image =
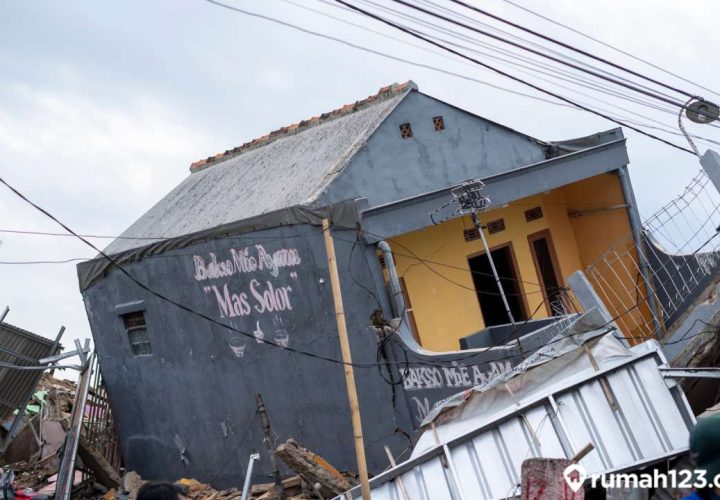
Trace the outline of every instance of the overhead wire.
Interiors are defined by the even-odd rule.
[[[366,47],[343,39],[308,29],[270,16],[245,10],[216,0],[204,0],[205,2],[242,14],[252,17],[259,18],[274,23],[314,36],[335,42],[358,50],[376,55],[381,57],[412,66],[427,69],[492,88],[501,91],[543,102],[550,104],[564,106],[568,105],[523,92],[490,83],[483,80],[459,73],[428,64],[410,60]]]
[[[343,0],[333,0],[337,2],[357,10],[379,21],[409,34],[456,55],[471,61],[502,76],[523,84],[545,94],[601,117],[679,150],[694,155],[693,151],[622,121],[611,117],[604,113],[592,109],[573,100],[546,89],[479,60],[432,40],[425,36],[404,28],[389,20],[360,8]]]
[[[0,183],[6,186],[12,193],[63,228],[99,253],[106,259],[115,265],[116,269],[127,277],[139,287],[157,298],[191,314],[223,328],[251,338],[268,345],[311,358],[330,362],[335,364],[348,365],[359,368],[375,368],[382,365],[407,365],[403,362],[395,362],[387,361],[380,364],[376,362],[368,363],[348,362],[303,350],[281,345],[264,338],[260,339],[251,333],[240,330],[231,325],[223,323],[203,313],[174,300],[155,290],[137,279],[121,265],[90,242],[79,235],[48,211],[33,202],[0,176]],[[467,357],[444,361],[439,359],[431,362],[421,360],[411,361],[414,365],[441,366],[451,366],[459,361],[466,360],[486,352],[485,350],[472,353],[468,353]],[[616,315],[596,330],[608,327],[607,332],[613,331],[612,323],[641,305],[637,303]],[[544,345],[548,345],[565,340],[567,336],[554,339]],[[516,354],[494,359],[494,361],[517,358]],[[579,332],[570,336],[583,334],[588,332]],[[400,344],[403,349],[407,349],[402,342]],[[646,295],[642,301],[649,300]]]
[[[590,70],[598,72],[607,76],[612,76],[629,84],[633,84],[650,92],[654,92],[667,98],[672,99],[671,95],[657,90],[639,82],[624,77],[620,75],[614,75],[603,69],[595,67],[585,62],[546,46],[508,32],[443,6],[439,5],[428,0],[419,0],[431,8],[434,13],[440,10],[450,15],[468,22],[497,34],[501,37],[508,37],[524,47],[533,47],[544,54],[551,54],[559,58],[566,60]],[[536,60],[530,59],[522,54],[523,50],[513,51],[483,40],[472,38],[465,34],[438,24],[376,2],[372,0],[356,0],[366,5],[371,5],[385,12],[401,16],[405,19],[422,25],[433,30],[438,30],[444,33],[496,52],[508,54],[515,58],[531,61],[540,68],[548,68],[547,62],[543,64]],[[564,74],[569,74],[567,70],[558,67],[554,70]]]
[[[567,78],[539,68],[535,69],[520,63],[459,44],[437,37],[428,35],[434,40],[442,42],[455,47],[465,49],[471,52],[500,61],[503,66],[512,66],[518,68],[518,72],[530,77],[570,91],[608,106],[626,111],[628,109],[570,87],[555,82],[550,79],[538,76],[539,73],[602,93],[657,110],[672,115],[675,119],[677,112],[643,100],[637,97],[623,94],[612,89],[605,88],[576,78],[572,76]],[[662,128],[645,124],[624,116],[610,113],[605,111],[610,116],[642,127],[649,128],[678,136],[685,135],[669,127],[664,122],[636,113],[636,116],[663,126]],[[687,134],[707,144],[720,145],[720,142],[694,134]]]
[[[645,95],[677,107],[679,110],[683,106],[682,102],[670,98],[657,91],[649,91],[634,83],[629,83],[620,79],[615,76],[610,76],[594,69],[589,69],[570,61],[563,59],[495,34],[483,29],[472,26],[468,24],[431,11],[413,3],[403,0],[392,0],[392,1],[428,15],[442,20],[463,28],[494,39],[517,48],[536,55],[604,80],[614,84]],[[350,7],[359,9],[356,5]]]
[[[474,5],[469,4],[462,0],[448,0],[451,2],[466,8],[480,14],[491,18],[542,39],[607,65],[641,78],[665,88],[692,98],[697,97],[696,94],[665,83],[602,57],[596,55],[572,45],[534,30],[478,7]]]
[[[483,23],[472,17],[464,15],[452,9],[437,4],[429,0],[419,0],[423,3],[460,17],[477,25],[490,29],[494,29],[498,32],[513,37],[514,35],[502,30],[498,30],[493,26]],[[640,95],[634,99],[640,99],[640,103],[646,106],[671,114],[675,117],[677,114],[677,105],[667,108],[660,105],[660,103],[655,104],[643,99]],[[611,89],[604,89],[591,82],[587,82],[577,81],[578,85],[582,85],[595,88],[599,92],[611,94],[618,92]],[[541,45],[535,44],[519,37],[514,38],[544,50],[548,50],[552,53],[567,57],[567,56]],[[633,80],[630,80],[614,75],[632,84],[641,85],[645,90],[657,92],[657,90]],[[571,73],[564,71],[559,71],[557,67],[553,69],[561,74],[574,78]],[[598,71],[611,75],[607,71],[588,65],[587,66]],[[618,97],[631,101],[630,96],[624,96],[619,93]],[[714,127],[720,127],[720,123],[705,124]],[[585,64],[578,60],[573,58],[568,58],[573,62]],[[662,92],[659,94],[668,97],[672,97],[667,94]],[[359,0],[364,2],[368,2],[372,0]],[[488,43],[487,47],[495,47]]]
[[[34,203],[5,181],[4,179],[0,178],[0,182],[10,189],[15,194],[45,215],[53,220],[60,225],[72,235],[79,239],[99,253],[105,258],[116,265],[117,268],[139,286],[153,295],[182,309],[193,314],[198,315],[204,319],[224,328],[232,330],[244,335],[254,338],[257,338],[250,333],[242,331],[218,321],[213,318],[203,314],[173,300],[148,287],[144,284],[136,279],[120,265],[115,263],[113,259],[80,235],[74,232],[51,214]],[[289,351],[336,363],[347,364],[339,360],[322,356],[312,353],[276,344],[263,338],[261,342],[285,349]],[[355,363],[352,365],[361,367],[374,366],[376,364],[359,364]],[[205,0],[226,7],[228,7],[212,0]]]
[[[587,34],[566,24],[557,21],[549,17],[539,13],[511,0],[501,0],[515,7],[539,18],[566,29],[603,46],[626,56],[676,78],[685,82],[695,85],[700,88],[716,95],[720,97],[720,93],[699,84],[649,61],[619,48],[600,39]]]
[[[96,246],[87,239],[81,236],[47,210],[38,205],[9,183],[1,176],[0,182],[16,196],[54,222],[98,253],[137,286],[153,296],[190,314],[203,319],[213,324],[270,346],[312,358],[342,365],[349,365],[361,368],[376,367],[375,363],[349,363],[342,360],[279,344],[272,340],[257,337],[251,333],[239,329],[231,325],[222,322],[204,313],[173,299],[149,286],[138,279],[123,266],[112,257]]]
[[[396,13],[405,19],[442,32],[453,38],[460,39],[477,46],[484,47],[492,51],[507,55],[510,59],[500,56],[468,47],[428,33],[425,34],[435,40],[497,60],[502,61],[507,65],[523,68],[530,71],[519,70],[519,72],[540,80],[548,82],[548,80],[537,76],[533,73],[539,73],[558,78],[576,85],[588,88],[594,91],[610,95],[654,109],[672,115],[674,119],[678,112],[676,106],[668,107],[648,100],[642,96],[635,96],[621,93],[615,89],[599,85],[586,79],[581,79],[576,75],[561,68],[552,68],[526,56],[494,45],[482,42],[456,31],[451,31],[446,28],[384,5],[368,0],[359,0],[365,4],[373,5],[386,12]],[[593,99],[593,97],[575,90],[563,87]],[[519,63],[518,60],[529,63],[532,67]],[[417,30],[406,25],[400,25],[411,30]],[[494,29],[493,27],[480,23],[481,25]],[[435,5],[427,0],[423,0],[428,4]],[[446,11],[455,12],[451,10],[443,7]],[[512,36],[506,32],[498,30],[503,33]],[[326,0],[320,0],[326,4]],[[345,6],[339,6],[346,10]],[[543,46],[537,46],[545,49]],[[720,125],[710,124],[714,126]]]
[[[557,102],[492,84],[488,82],[433,66],[400,58],[333,37],[306,29],[271,17],[237,8],[214,0],[204,0],[210,3],[247,15],[257,17],[305,32],[305,33],[324,38],[361,50],[411,65],[428,69],[490,87],[501,91],[555,105],[569,107],[585,111],[589,111],[602,117],[655,139],[686,151],[690,151],[673,143],[644,132],[635,127],[627,123],[593,109],[589,109],[585,106],[580,106],[575,103],[569,103],[563,99],[558,99],[562,102]],[[345,10],[351,10],[342,5],[336,5]],[[537,90],[536,86],[532,86]],[[700,140],[708,140],[704,138]]]

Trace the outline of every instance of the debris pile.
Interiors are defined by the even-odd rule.
[[[193,479],[183,478],[176,482],[186,498],[193,500],[240,500],[242,496],[242,490],[238,488],[232,488],[224,490],[216,490],[212,486]],[[145,481],[135,472],[128,472],[123,479],[122,487],[108,491],[105,495],[100,496],[105,500],[134,500],[138,491]],[[307,483],[299,476],[295,476],[282,481],[285,500],[303,500],[316,499],[317,497]],[[274,483],[252,485],[249,492],[249,498],[256,500],[272,500],[278,497]],[[89,498],[100,498],[98,497],[84,497]]]
[[[56,489],[57,475],[60,466],[62,450],[69,427],[75,399],[76,384],[70,381],[57,379],[45,373],[28,403],[25,410],[27,417],[22,420],[6,452],[0,459],[6,476],[13,474],[13,486],[19,497],[40,498],[54,495]],[[78,454],[72,492],[72,498],[100,498],[110,490],[119,486],[121,477],[98,450],[94,449],[86,439],[81,438],[78,448]],[[0,434],[5,434],[9,431],[15,416],[0,424]]]
[[[5,455],[0,459],[7,477],[12,477],[12,483],[19,498],[45,499],[55,494],[63,447],[70,425],[75,400],[76,384],[44,374],[27,408],[27,418],[18,430]],[[248,498],[256,500],[274,500],[281,497],[290,500],[299,500],[336,497],[356,485],[357,481],[354,477],[341,473],[324,459],[290,439],[276,448],[274,452],[296,475],[282,480],[280,489],[275,483],[254,484],[250,488]],[[71,498],[81,500],[134,500],[145,480],[133,470],[121,475],[88,440],[82,433],[79,443]],[[186,498],[194,500],[241,500],[242,488],[217,490],[210,485],[185,477],[176,482]],[[0,433],[7,431],[12,423],[12,418],[0,426]],[[88,412],[89,402],[84,414]]]
[[[357,483],[355,479],[341,473],[321,457],[301,446],[295,440],[291,439],[276,448],[275,453],[297,474],[282,481],[283,497],[288,500],[305,500],[321,498],[332,498],[352,488]],[[232,488],[224,490],[216,490],[212,486],[193,479],[184,478],[177,482],[186,497],[193,500],[239,500],[243,494],[241,488]],[[129,472],[124,477],[119,488],[110,490],[103,496],[103,500],[133,500],[144,481],[136,472]],[[278,489],[274,483],[253,484],[249,491],[249,498],[256,500],[273,500],[280,498]]]

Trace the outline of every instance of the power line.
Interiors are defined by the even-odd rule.
[[[495,45],[472,38],[464,34],[414,16],[402,11],[394,9],[383,4],[379,4],[371,0],[360,0],[363,4],[370,5],[391,15],[395,14],[407,20],[444,33],[456,39],[461,39],[494,52],[507,55],[513,60],[502,59],[510,64],[517,64],[514,60],[518,59],[538,67],[535,70],[547,73],[548,66],[521,54]],[[485,28],[517,40],[523,45],[532,45],[544,52],[549,52],[565,58],[591,69],[597,69],[583,62],[546,47],[527,40],[463,15],[450,9],[425,1],[434,8],[444,10]],[[573,76],[569,72],[554,68],[557,73]],[[641,85],[633,81],[618,77],[626,82]],[[486,57],[498,58],[498,57],[483,53]],[[646,86],[641,86],[649,91],[654,90]],[[440,39],[439,41],[453,45],[452,43]],[[604,73],[609,75],[608,71],[598,70]],[[668,94],[662,94],[666,97],[671,98]]]
[[[593,54],[579,48],[543,34],[497,15],[467,3],[461,0],[450,0],[451,2],[491,18],[552,43],[613,67],[661,86],[679,93],[683,94],[687,97],[696,97],[694,93],[688,92],[637,72],[633,70],[604,58]]]
[[[559,22],[553,19],[521,5],[511,0],[502,0],[515,7],[558,26],[562,27],[608,48],[649,66],[688,83],[695,85],[700,88],[719,96],[719,93],[690,80],[684,77],[659,66],[645,59],[641,58],[592,36],[565,24]]]
[[[135,284],[157,298],[191,314],[199,317],[213,324],[275,347],[304,356],[343,365],[351,365],[358,368],[374,368],[384,364],[388,365],[395,364],[400,365],[405,363],[400,362],[366,363],[351,363],[287,346],[283,346],[269,340],[257,338],[252,334],[223,323],[201,312],[197,311],[158,292],[138,280],[122,266],[86,239],[79,235],[49,212],[33,202],[1,177],[0,183],[4,185],[19,198],[56,223],[71,234],[96,251],[115,266],[119,271],[125,275]],[[597,329],[604,328],[631,311],[640,306],[639,300],[635,305],[617,315]],[[433,366],[445,366],[442,361],[436,360],[435,362],[413,361],[414,364]],[[482,352],[475,352],[464,358],[453,359],[444,363],[451,364],[482,354]],[[547,342],[545,346],[560,341],[575,335],[580,335],[587,332],[580,332],[563,337]],[[497,358],[493,361],[515,358],[516,354],[502,358]],[[612,331],[613,327],[609,327],[606,332]],[[401,341],[401,348],[406,349]],[[642,301],[649,300],[647,296]]]
[[[353,5],[343,0],[333,0],[354,9],[368,16],[436,46],[494,72],[546,94],[581,109],[601,117],[670,146],[696,156],[692,150],[676,144],[617,119],[611,117],[604,113],[594,110],[565,97],[522,79],[486,63],[480,61],[430,39],[424,36],[398,25],[391,21]]]
[[[245,10],[214,0],[203,0],[209,3],[242,14],[272,22],[310,35],[333,41],[358,50],[376,55],[381,57],[413,66],[427,69],[451,76],[483,85],[494,89],[535,100],[555,105],[571,107],[565,104],[559,103],[536,96],[496,85],[470,76],[458,73],[435,66],[406,59],[389,54],[356,44],[343,39],[315,31],[269,16]]]
[[[4,185],[19,198],[56,223],[69,233],[97,252],[139,287],[157,298],[193,315],[201,318],[213,324],[266,344],[295,353],[317,359],[343,365],[350,365],[360,368],[376,367],[375,363],[348,363],[344,361],[287,346],[280,345],[273,341],[263,338],[259,338],[251,333],[241,330],[217,320],[210,316],[185,305],[155,290],[136,278],[114,259],[85,238],[78,234],[49,212],[32,201],[0,176],[0,183]]]
[[[205,0],[210,3],[239,13],[259,18],[301,31],[307,34],[331,40],[372,54],[414,66],[420,67],[484,85],[502,91],[554,105],[578,109],[590,112],[645,135],[685,151],[691,151],[643,131],[609,115],[603,114],[553,94],[549,94],[564,102],[552,101],[535,96],[492,84],[488,82],[433,66],[404,59],[361,46],[341,39],[306,29],[271,17],[237,8],[214,0]],[[533,88],[547,94],[548,93],[531,84]],[[340,8],[349,9],[345,6],[334,5]],[[520,83],[526,84],[528,83],[520,81]]]
[[[681,109],[684,105],[680,102],[639,87],[637,85],[624,82],[614,76],[604,75],[598,71],[584,68],[574,63],[563,60],[559,58],[521,44],[494,34],[482,29],[476,28],[467,24],[428,10],[415,4],[402,0],[392,0],[395,2],[428,15],[494,39],[523,50],[594,76],[607,81],[672,105]],[[356,9],[360,9],[358,7],[342,2],[341,2]],[[377,16],[377,20],[382,20],[381,16]]]
[[[106,235],[78,234],[84,238],[94,239],[131,240],[157,242],[177,238],[183,235],[165,236],[133,236],[117,235],[119,236]],[[251,239],[254,240],[259,239],[263,240],[267,239],[271,240],[300,237],[316,233],[315,231],[309,231],[306,233],[300,233],[295,235],[283,236],[265,236],[259,235],[251,237],[233,236],[226,235],[214,236],[210,235],[203,239],[210,240],[218,239],[241,240]],[[75,238],[73,234],[52,232],[9,229],[0,229],[0,233],[43,236],[60,237],[68,237]]]
[[[372,5],[386,12],[395,14],[416,23],[444,33],[455,39],[461,39],[474,45],[486,48],[491,51],[506,55],[512,59],[509,59],[467,47],[441,38],[436,35],[427,35],[436,40],[455,47],[464,49],[497,60],[502,61],[508,65],[524,68],[570,82],[574,84],[645,106],[670,114],[675,118],[677,116],[676,105],[671,109],[667,109],[656,104],[643,100],[639,97],[622,94],[615,90],[580,78],[580,76],[557,68],[552,69],[545,64],[512,51],[484,42],[472,38],[465,35],[403,12],[369,0],[360,0],[365,4]],[[449,9],[435,4],[427,0],[423,0],[427,4],[459,16],[472,22],[514,38],[538,47],[543,50],[552,52],[562,56],[562,54],[488,25]],[[519,72],[541,80],[548,81],[524,70]],[[534,69],[517,62],[518,60],[526,62],[534,67]],[[583,62],[570,58],[572,60],[592,68]],[[345,6],[338,5],[333,6],[347,10]],[[592,99],[597,99],[579,92],[578,93]],[[620,78],[630,83],[637,83],[626,79]],[[412,30],[416,30],[405,25],[404,27]],[[568,89],[573,92],[578,92],[573,89]],[[648,86],[642,87],[651,90]],[[327,4],[326,0],[320,0]],[[664,93],[665,97],[671,97]]]
[[[626,109],[575,89],[539,76],[534,73],[539,73],[599,92],[660,111],[677,117],[677,112],[644,100],[639,97],[622,94],[614,89],[608,88],[583,80],[579,77],[567,72],[556,72],[548,71],[542,67],[534,68],[509,59],[449,41],[436,36],[427,35],[437,41],[500,61],[503,66],[512,66],[526,69],[519,69],[518,72],[529,76],[538,80],[543,81],[611,107],[626,110]],[[691,134],[691,137],[713,143],[717,142],[704,137]],[[646,116],[638,114],[641,118],[661,124],[665,124]],[[663,130],[662,131],[679,136],[684,135],[672,129],[671,131]],[[537,63],[519,55],[519,60],[528,60],[529,64],[536,65]],[[633,122],[638,125],[661,130],[654,127],[637,122]],[[630,123],[634,121],[620,117]]]
[[[280,345],[273,341],[263,338],[259,338],[251,333],[244,331],[222,322],[175,300],[155,290],[139,280],[112,257],[101,250],[88,240],[77,233],[49,212],[32,201],[21,192],[10,184],[1,176],[0,183],[6,186],[9,190],[23,201],[53,221],[69,233],[97,252],[120,272],[126,276],[139,287],[159,299],[195,316],[199,317],[213,324],[268,345],[304,356],[341,365],[350,365],[357,368],[374,368],[380,365],[376,363],[361,363],[355,362],[349,363],[345,361],[287,346]]]
[[[625,77],[626,76],[613,74],[606,70],[598,67],[593,66],[585,61],[573,57],[565,53],[555,50],[549,46],[543,45],[501,29],[489,24],[484,23],[473,17],[464,14],[448,7],[445,7],[429,0],[420,0],[433,11],[441,10],[453,16],[469,22],[476,26],[479,26],[515,40],[522,46],[531,46],[536,48],[544,54],[546,53],[553,54],[563,59],[571,61],[588,69],[593,70],[605,75],[614,77],[629,84],[633,84],[648,91],[657,93],[671,99],[672,96],[664,92],[660,91],[645,84]],[[367,3],[373,0],[358,0]],[[493,45],[487,44],[488,47],[496,47]]]

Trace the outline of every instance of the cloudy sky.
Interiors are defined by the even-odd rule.
[[[0,11],[0,175],[81,234],[117,235],[185,177],[191,162],[235,146],[273,130],[370,95],[386,84],[413,79],[423,92],[544,140],[572,138],[615,127],[611,122],[583,112],[515,95],[475,82],[393,60],[219,7],[204,0],[45,1],[33,0],[1,0]],[[717,66],[719,3],[714,1],[638,0],[626,1],[514,0],[519,3],[711,89],[720,89]],[[73,263],[13,265],[17,262],[89,258],[95,253],[73,238],[14,234],[12,230],[57,232],[61,229],[0,186],[0,307],[11,306],[7,321],[46,336],[53,336],[61,324],[68,328],[64,344],[90,335]],[[502,87],[542,96],[477,67],[421,46],[421,42],[320,0],[224,0],[239,8],[269,16],[401,58],[435,66]],[[631,172],[642,214],[647,215],[679,191],[699,167],[695,158],[627,130]],[[525,12],[503,0],[487,0],[476,5],[704,96],[718,97]],[[603,95],[622,110],[586,101],[643,122],[648,116],[676,130],[676,117]],[[720,142],[719,128],[692,124],[691,131]],[[371,32],[321,15],[310,8],[376,30]],[[545,87],[571,96],[570,92],[543,81]],[[665,133],[665,137],[687,147],[683,138]],[[95,239],[103,247],[110,240]],[[374,0],[388,6],[391,0]]]

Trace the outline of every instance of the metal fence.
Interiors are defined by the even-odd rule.
[[[83,431],[83,435],[88,444],[103,456],[115,470],[119,471],[123,464],[120,445],[106,390],[98,364],[97,358],[95,356],[92,367],[93,373],[85,411]]]
[[[720,240],[717,236],[720,219],[720,194],[702,169],[691,181],[682,194],[667,204],[643,222],[642,245],[638,247],[631,233],[614,243],[604,254],[585,270],[585,274],[626,336],[633,342],[651,338],[662,337],[687,308],[713,280],[720,270]]]

